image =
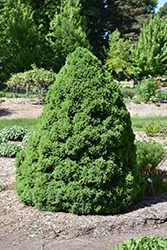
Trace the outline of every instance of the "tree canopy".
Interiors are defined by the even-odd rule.
[[[108,41],[111,33],[118,29],[122,37],[126,39],[131,37],[138,41],[138,36],[144,20],[148,19],[150,14],[154,14],[154,11],[157,4],[157,0],[94,0],[43,0],[39,0],[35,1],[31,0],[0,0],[0,80],[7,80],[11,74],[30,69],[31,64],[35,63],[38,67],[42,67],[48,69],[52,69],[57,73],[64,64],[66,56],[79,46],[90,48],[93,53],[104,62],[105,58],[104,47],[109,47]]]
[[[120,38],[120,32],[117,30],[110,35],[109,40],[109,48],[110,49],[106,50],[107,58],[105,63],[105,67],[110,71],[111,74],[117,73],[116,74],[119,79],[120,73],[123,73],[127,78],[131,78],[130,77],[133,73],[131,65],[131,60],[130,62],[131,57],[130,55],[131,45],[129,40],[126,40],[126,41],[122,38]]]
[[[136,44],[135,48],[133,51],[133,55],[136,67],[135,70],[137,73],[144,76],[144,75],[148,76],[149,74],[154,75],[165,74],[165,71],[167,67],[167,19],[163,18],[162,18],[158,15],[155,16],[155,17],[151,19],[149,23],[145,23],[143,28],[141,31],[138,44]]]

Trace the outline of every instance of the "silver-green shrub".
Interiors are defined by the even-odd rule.
[[[22,141],[23,137],[29,132],[27,130],[20,126],[14,125],[16,126],[9,127],[11,126],[7,126],[1,130],[1,135],[2,137],[8,139],[6,140],[17,141]]]
[[[23,146],[8,142],[6,143],[1,143],[0,146],[0,154],[1,156],[10,157],[15,157],[17,153],[24,149],[24,147]]]

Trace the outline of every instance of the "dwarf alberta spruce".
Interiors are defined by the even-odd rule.
[[[122,95],[117,85],[112,79],[110,75],[103,67],[101,63],[88,49],[78,48],[73,53],[68,56],[64,67],[60,70],[54,83],[51,87],[47,95],[47,101],[42,114],[39,118],[39,122],[34,136],[30,138],[29,142],[26,149],[17,154],[15,165],[16,167],[16,178],[15,189],[20,200],[25,204],[35,206],[41,210],[69,212],[80,214],[114,214],[127,209],[132,203],[143,198],[145,191],[145,184],[136,166],[136,148],[134,144],[134,135],[131,126],[130,116],[124,104]]]

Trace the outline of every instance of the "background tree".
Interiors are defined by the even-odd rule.
[[[125,38],[132,37],[139,33],[139,29],[137,27],[137,29],[132,25],[136,24],[140,25],[138,21],[140,16],[141,17],[143,18],[145,14],[153,13],[158,1],[156,0],[145,0],[141,1],[135,0],[108,0],[107,2],[108,18],[109,16],[108,24],[109,22],[108,31],[110,35],[116,28],[121,32],[121,36]]]
[[[158,14],[159,14],[161,18],[163,18],[161,17],[167,18],[167,2],[162,6],[164,7],[161,7],[157,13]]]
[[[161,19],[159,15],[156,15],[155,17],[151,19],[149,23],[145,23],[143,28],[140,33],[139,42],[135,47],[133,51],[133,55],[136,67],[135,70],[137,74],[148,76],[149,74],[154,75],[165,74],[165,71],[167,67],[167,19],[162,18]]]
[[[118,79],[120,79],[121,73],[128,78],[133,74],[133,72],[131,68],[130,54],[131,44],[130,46],[130,41],[128,40],[125,41],[123,38],[120,38],[121,33],[117,30],[110,35],[109,40],[109,48],[110,49],[106,50],[107,57],[106,61],[105,66],[110,72],[110,73],[114,75],[115,74],[117,75]]]
[[[33,13],[30,7],[20,3],[21,2],[14,2],[10,6],[10,1],[5,3],[3,8],[0,11],[1,18],[0,19],[0,41],[1,45],[0,48],[1,66],[1,70],[0,74],[1,80],[7,80],[11,73],[22,72],[22,71],[30,69],[30,65],[34,62],[39,65],[40,50],[40,46],[38,42],[38,31],[37,27],[34,23],[33,18]]]
[[[144,0],[140,1],[136,0],[105,0],[107,1],[101,0],[92,0],[84,1],[86,0],[81,0],[82,8],[81,15],[86,16],[87,36],[91,45],[92,45],[94,54],[103,60],[104,59],[103,46],[108,47],[108,39],[112,32],[117,29],[121,32],[121,36],[126,38],[131,37],[135,37],[135,41],[138,36],[140,32],[140,28],[142,27],[145,20],[145,15],[147,15],[154,12],[155,8],[157,4],[158,0]],[[140,16],[140,22],[138,21]],[[134,26],[132,25],[137,24]]]
[[[65,2],[63,0],[62,2],[58,12],[56,12],[54,17],[50,24],[50,31],[47,36],[47,41],[48,39],[49,45],[53,51],[53,56],[52,60],[55,63],[54,68],[55,71],[58,72],[65,62],[65,60],[68,54],[73,52],[77,47],[85,47],[90,48],[89,43],[87,39],[86,40],[86,35],[85,31],[86,27],[84,21],[84,19],[80,16],[80,12],[81,8],[79,4],[79,1],[73,0],[69,0]]]

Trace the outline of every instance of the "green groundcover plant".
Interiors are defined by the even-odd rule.
[[[11,126],[7,126],[2,129],[0,135],[1,133],[1,137],[3,137],[5,139],[13,141],[22,141],[23,137],[29,132],[27,130],[20,126],[14,125],[16,126],[9,127]]]
[[[127,240],[126,239],[125,243],[117,244],[115,246],[115,250],[154,250],[166,250],[167,248],[167,239],[164,239],[160,237],[157,237],[153,235],[154,236],[148,237],[150,236],[145,236],[142,238],[134,240],[135,239]],[[113,248],[109,248],[109,250],[114,250]]]
[[[162,123],[159,121],[154,121],[150,120],[150,121],[144,124],[143,129],[147,136],[152,136],[152,137],[156,135],[158,133],[166,133],[166,126]]]
[[[140,172],[143,177],[149,177],[149,174],[151,174],[155,172],[155,168],[156,168],[158,164],[167,158],[167,151],[164,145],[158,143],[153,140],[149,140],[149,141],[144,140],[142,141],[138,141],[136,142],[137,150],[137,167],[138,167]]]
[[[8,142],[6,143],[1,143],[0,146],[0,154],[1,156],[10,157],[15,157],[17,153],[24,149],[24,147],[23,146]]]
[[[14,144],[16,143],[11,143],[10,140],[13,141],[21,141],[26,144],[27,144],[30,137],[30,136],[34,134],[34,132],[28,132],[27,130],[20,126],[16,126],[16,125],[14,126],[7,126],[2,129],[0,133],[0,156],[9,157],[15,157],[17,153],[24,149],[24,147],[20,145]]]
[[[26,149],[18,153],[15,161],[16,171],[16,178],[15,189],[20,200],[25,204],[35,206],[41,210],[69,212],[80,214],[114,214],[125,210],[136,201],[142,199],[144,196],[146,186],[136,165],[136,148],[134,144],[135,137],[132,130],[130,116],[123,101],[123,98],[118,86],[112,79],[109,73],[103,68],[102,64],[88,49],[78,48],[71,54],[67,58],[65,65],[59,72],[54,83],[51,87],[47,95],[47,103],[44,108],[42,115],[40,116],[35,135],[30,138]]]

